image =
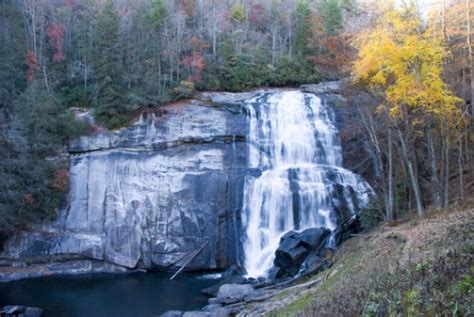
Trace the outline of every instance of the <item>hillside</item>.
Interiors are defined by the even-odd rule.
[[[391,316],[395,315],[410,316],[471,316],[474,312],[474,212],[471,203],[470,207],[431,213],[424,219],[414,219],[392,225],[384,224],[369,232],[363,233],[347,241],[330,257],[334,264],[332,268],[304,281],[303,286],[282,292],[266,302],[250,305],[239,316],[265,315],[272,316]],[[305,288],[304,284],[310,285],[316,283],[313,287]]]

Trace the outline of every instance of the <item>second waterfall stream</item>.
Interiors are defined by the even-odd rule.
[[[249,113],[250,130],[249,135],[249,168],[260,170],[259,176],[248,176],[245,182],[243,220],[245,233],[244,244],[244,262],[248,277],[265,277],[272,266],[281,236],[291,230],[302,230],[314,227],[323,227],[334,230],[340,222],[354,215],[357,209],[367,204],[371,191],[370,186],[359,176],[341,167],[342,163],[342,152],[337,130],[334,124],[334,113],[317,95],[294,91],[265,93],[246,102],[245,107]]]

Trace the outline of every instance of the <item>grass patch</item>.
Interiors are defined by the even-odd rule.
[[[292,290],[285,291],[265,303],[257,304],[253,310],[248,310],[250,316],[266,314],[273,317],[300,316],[300,317],[313,316],[474,316],[474,230],[474,209],[452,211],[448,210],[431,214],[426,218],[389,225],[384,225],[374,228],[369,235],[358,236],[345,242],[330,258],[334,263],[333,267],[314,276],[307,277],[311,280],[320,278],[321,282],[304,293]]]
[[[312,303],[303,307],[291,316],[435,316],[474,316],[474,231],[474,213],[469,211],[463,214],[442,214],[425,219],[420,219],[416,225],[411,222],[395,227],[381,227],[374,231],[370,239],[354,239],[342,247],[336,255],[336,263],[331,272],[326,272],[329,278],[313,290],[314,295]]]
[[[323,282],[319,288],[319,292],[323,294],[329,294],[333,288],[333,287],[340,279],[348,274],[352,273],[351,272],[354,268],[357,261],[358,255],[359,254],[354,254],[350,256],[345,260],[345,261],[341,263],[337,269],[337,271],[330,276],[327,280]]]
[[[312,304],[314,297],[312,293],[306,293],[298,299],[290,304],[284,308],[270,313],[269,314],[270,317],[289,317],[294,316],[300,312],[305,310],[306,309]]]
[[[278,300],[281,300],[289,296],[289,294],[290,294],[288,290],[286,290],[276,295],[274,298]]]

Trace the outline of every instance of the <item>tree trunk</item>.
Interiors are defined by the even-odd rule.
[[[43,72],[45,87],[48,94],[50,94],[50,91],[48,79],[46,70],[46,66],[43,66],[42,68]]]
[[[363,124],[368,134],[370,140],[375,149],[377,160],[377,165],[375,171],[376,177],[380,177],[380,174],[383,173],[382,155],[382,151],[380,145],[377,135],[376,130],[372,116],[369,112],[365,113],[361,107],[358,107],[359,113]]]
[[[437,164],[436,155],[433,139],[432,132],[430,128],[428,128],[426,136],[427,136],[427,141],[428,149],[431,165],[431,189],[433,198],[433,202],[436,209],[441,209],[441,201],[440,184],[438,174],[438,168]]]
[[[446,5],[445,0],[441,0],[441,24],[443,36],[443,39],[446,43],[447,39],[446,24]]]
[[[401,147],[403,157],[406,163],[411,184],[416,204],[417,213],[421,217],[425,216],[425,211],[423,205],[421,197],[421,192],[419,186],[418,180],[412,162],[409,157],[406,142],[399,128],[397,131]]]
[[[463,166],[463,137],[461,136],[459,140],[458,162],[459,172],[459,178],[460,186],[459,190],[460,194],[460,200],[463,201],[464,201],[464,186],[463,171],[464,173]]]
[[[444,171],[443,176],[444,174],[444,207],[447,208],[449,204],[449,179],[450,175],[449,168],[449,136],[449,127],[447,122],[445,123],[444,140]]]
[[[387,208],[386,213],[387,221],[392,222],[394,217],[393,216],[393,166],[392,143],[392,131],[389,127],[388,132],[388,160],[387,183],[388,183],[387,190]]]
[[[470,20],[471,12],[471,0],[465,0],[466,2],[466,16],[467,20],[466,21],[467,33],[466,37],[468,53],[468,57],[470,73],[470,87],[471,107],[471,120],[474,119],[474,67],[472,47],[471,38],[471,18]]]

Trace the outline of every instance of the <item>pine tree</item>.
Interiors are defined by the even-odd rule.
[[[98,85],[96,104],[96,113],[98,120],[110,127],[117,127],[124,124],[126,113],[135,110],[127,104],[126,97],[127,88],[124,84],[123,73],[123,67],[120,43],[120,21],[118,13],[112,1],[108,0],[97,18],[97,26],[95,44],[95,50],[93,58],[93,63],[95,75]]]
[[[342,10],[338,0],[323,0],[321,3],[321,11],[323,19],[324,19],[327,36],[332,36],[336,34],[342,27]]]
[[[162,0],[152,0],[152,5],[151,16],[153,21],[157,26],[161,26],[168,12],[165,2]]]
[[[298,58],[302,58],[305,56],[310,54],[310,51],[308,43],[311,35],[312,24],[311,22],[312,16],[312,12],[310,6],[306,0],[301,0],[298,4],[296,10],[296,17],[297,25],[295,43],[295,51]]]
[[[15,96],[24,89],[26,84],[25,71],[26,45],[25,47],[26,39],[25,28],[22,17],[14,1],[2,1],[0,4],[0,26],[5,29],[0,34],[0,67],[0,109],[8,108]]]

